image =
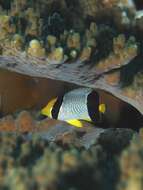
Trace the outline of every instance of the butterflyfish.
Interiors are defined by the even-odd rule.
[[[102,118],[102,115],[105,113],[106,109],[106,105],[100,101],[99,93],[89,88],[79,88],[68,92],[49,101],[47,105],[41,110],[41,114],[47,116],[51,118],[65,121],[70,124],[77,127],[83,127],[81,120],[82,121],[92,122],[96,124],[100,122]]]

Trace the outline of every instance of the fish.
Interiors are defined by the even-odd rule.
[[[100,102],[100,98],[99,93],[90,88],[77,88],[61,95],[50,100],[46,106],[41,110],[41,114],[50,118],[55,119],[61,120],[67,122],[67,123],[76,127],[83,127],[83,125],[82,121],[92,122],[93,123],[97,124],[101,122],[102,118],[106,111],[106,105],[102,102]]]

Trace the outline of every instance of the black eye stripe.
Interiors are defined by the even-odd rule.
[[[57,119],[58,117],[58,115],[61,105],[63,101],[63,94],[61,97],[60,95],[57,99],[57,100],[54,105],[52,109],[51,114],[53,119]]]
[[[96,123],[99,122],[100,118],[99,107],[99,94],[97,92],[93,91],[88,95],[87,99],[87,103],[88,111],[90,117],[92,121]]]

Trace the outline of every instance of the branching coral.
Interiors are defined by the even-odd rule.
[[[71,25],[71,28],[67,28],[62,22],[67,19],[66,14],[68,14],[65,10],[67,7],[67,10],[71,8],[71,4],[67,2],[61,2],[62,6],[59,6],[61,10],[59,13],[56,9],[56,5],[57,1],[50,1],[46,3],[46,1],[41,2],[48,8],[51,7],[47,14],[45,9],[42,15],[41,9],[38,1],[35,2],[35,6],[32,2],[26,2],[16,1],[12,2],[12,8],[7,15],[3,12],[1,16],[1,25],[2,27],[1,32],[2,32],[1,36],[3,40],[0,42],[2,49],[2,55],[13,55],[17,56],[18,51],[23,52],[21,56],[26,54],[33,57],[40,58],[47,58],[48,62],[61,63],[67,60],[73,60],[78,59],[83,62],[88,61],[94,56],[93,63],[100,58],[106,58],[110,53],[109,59],[105,62],[112,62],[114,58],[112,55],[112,48],[120,58],[121,57],[117,51],[117,44],[116,49],[112,46],[118,43],[115,39],[113,43],[113,38],[117,36],[117,32],[113,34],[112,27],[108,26],[103,27],[96,25],[95,21],[87,23],[89,27],[85,26],[82,32],[77,32],[75,27]],[[112,7],[116,6],[121,3],[126,7],[126,3],[113,1],[114,2],[104,2],[92,1],[88,0],[87,4],[91,4],[90,9],[94,7],[100,12],[99,8],[111,3]],[[123,57],[130,55],[130,53],[137,54],[135,48],[129,48],[124,51],[124,45],[120,48],[123,49]],[[105,61],[101,61],[101,64],[99,62],[99,67],[102,65],[106,67],[106,63],[102,63]],[[85,2],[81,0],[80,4],[84,6]],[[96,5],[97,6],[92,6],[92,3]],[[63,25],[63,29],[59,30]],[[124,59],[120,62],[125,62]],[[64,14],[62,16],[62,10]],[[134,46],[136,43],[134,41]],[[50,9],[52,12],[50,13]]]
[[[117,67],[120,67],[120,65],[125,64],[127,64],[128,61],[133,58],[137,55],[137,45],[135,45],[135,39],[131,37],[131,39],[130,37],[126,43],[125,44],[125,39],[124,35],[119,35],[118,37],[113,39],[113,53],[110,53],[108,57],[104,60],[102,60],[97,64],[96,69],[97,73],[100,72],[105,72],[113,68],[114,67],[115,69],[117,64]]]

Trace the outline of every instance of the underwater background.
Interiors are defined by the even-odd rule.
[[[143,0],[58,0],[0,0],[0,189],[5,190],[88,190],[96,189],[103,190],[143,190],[143,85]],[[96,124],[91,122],[83,121],[83,128],[78,128],[71,125],[64,121],[47,118],[40,115],[42,108],[52,99],[80,87],[91,88],[99,94],[100,101],[106,104],[106,111],[102,122]]]

